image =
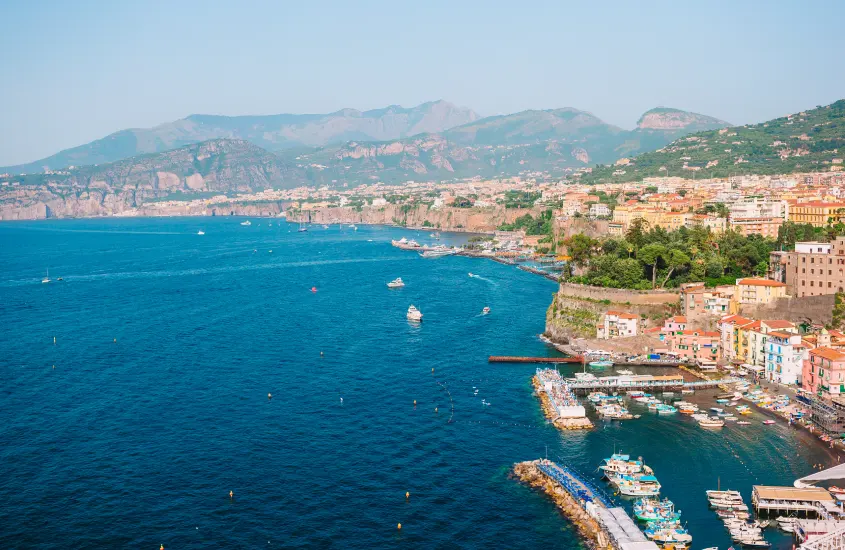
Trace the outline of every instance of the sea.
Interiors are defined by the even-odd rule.
[[[597,466],[615,451],[643,457],[663,484],[663,495],[675,501],[697,548],[730,546],[729,536],[708,506],[704,491],[718,487],[741,490],[749,505],[752,484],[783,485],[837,460],[807,433],[785,425],[763,426],[760,413],[751,416],[752,425],[706,431],[684,416],[659,417],[632,406],[643,418],[622,423],[598,421],[592,432],[561,432],[546,422],[530,383],[535,365],[488,363],[488,355],[558,356],[539,336],[556,284],[512,266],[457,256],[429,259],[390,246],[401,236],[434,243],[428,232],[382,226],[309,226],[307,233],[278,219],[198,218],[56,220],[0,223],[0,544],[5,548],[448,548],[569,549],[583,547],[571,524],[546,496],[511,478],[513,463],[545,457],[566,464],[601,485]],[[470,235],[443,233],[440,243],[461,245]],[[788,537],[766,530],[776,549],[792,546]],[[422,324],[405,320],[411,303],[425,314]],[[690,399],[710,407],[714,392],[701,392]],[[406,287],[388,290],[386,283],[400,276]]]

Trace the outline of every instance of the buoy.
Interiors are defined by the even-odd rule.
[[[272,393],[268,393],[268,399],[272,399]]]
[[[55,369],[55,365],[54,364],[52,368]]]
[[[114,338],[114,343],[116,343],[116,338]]]
[[[162,543],[160,546],[160,550],[164,550],[164,546]]]
[[[317,292],[317,288],[315,287],[311,287],[311,292],[313,293]]]
[[[431,370],[432,374],[433,373],[435,369],[433,367]]]
[[[324,353],[322,350],[320,353],[321,358],[323,355],[324,357]]]
[[[408,493],[407,491],[405,495],[406,496],[406,500],[409,499],[410,495],[409,491]]]
[[[418,405],[417,404],[417,402],[415,399],[414,401],[414,406]]]
[[[230,490],[229,497],[230,495],[230,499],[233,499],[233,490]]]
[[[400,530],[401,530],[402,526],[402,524],[400,523],[397,524],[397,529]]]
[[[54,335],[54,346],[56,343],[56,338]]]
[[[438,412],[438,408],[436,406],[435,411],[436,412]]]

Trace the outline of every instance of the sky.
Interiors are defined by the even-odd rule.
[[[365,110],[397,103],[406,107],[442,98],[487,116],[533,109],[573,107],[589,111],[610,123],[632,129],[643,112],[657,106],[675,107],[717,117],[735,124],[761,121],[845,98],[844,32],[845,2],[779,0],[598,2],[466,0],[411,2],[236,1],[77,1],[0,0],[0,76],[0,166],[29,162],[129,127],[149,127],[197,113],[226,115],[330,112],[349,107]]]

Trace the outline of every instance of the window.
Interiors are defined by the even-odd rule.
[[[811,268],[811,269],[810,273],[813,274],[814,274],[814,269]]]
[[[810,286],[813,287],[814,285],[814,281],[811,280],[810,282]]]

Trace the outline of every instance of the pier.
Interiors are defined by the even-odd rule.
[[[531,481],[532,474],[542,476],[546,481],[551,482],[552,492],[546,487],[547,492],[552,496],[562,489],[567,498],[558,504],[563,510],[576,524],[583,535],[593,538],[599,548],[611,548],[617,550],[658,550],[658,546],[648,539],[623,508],[614,506],[611,499],[598,488],[570,468],[548,460],[539,460],[533,462],[518,464],[514,471],[525,481]]]
[[[513,356],[488,356],[488,362],[493,363],[558,363],[579,364],[583,362],[583,356],[567,357],[560,357],[556,358],[550,357],[535,357]]]
[[[800,488],[754,485],[752,492],[752,504],[757,512],[775,513],[779,515],[789,515],[795,512],[803,512],[808,518],[810,514],[815,514],[818,518],[826,520],[837,518],[841,515],[841,510],[835,503],[833,496],[825,489],[813,487]]]
[[[570,389],[579,395],[585,395],[594,391],[614,392],[623,391],[672,391],[695,390],[715,388],[723,384],[728,384],[740,381],[734,378],[729,378],[718,380],[703,380],[692,382],[685,382],[682,376],[657,376],[642,375],[638,376],[617,376],[597,378],[592,380],[568,379]]]

